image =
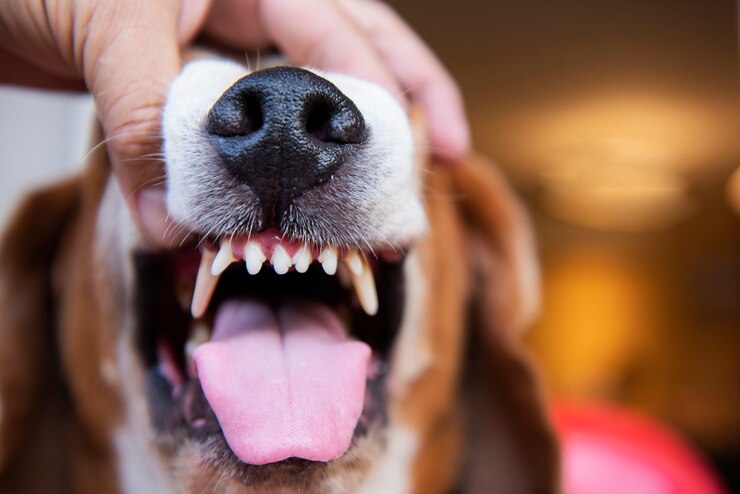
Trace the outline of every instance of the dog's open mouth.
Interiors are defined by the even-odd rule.
[[[231,451],[243,464],[262,465],[293,458],[324,462],[341,457],[351,446],[353,439],[364,434],[372,423],[385,421],[384,381],[389,353],[401,320],[404,302],[403,253],[324,247],[289,241],[274,230],[221,241],[203,240],[198,248],[183,248],[174,252],[136,254],[137,282],[138,345],[147,369],[147,389],[153,425],[163,436],[212,441],[222,435]]]

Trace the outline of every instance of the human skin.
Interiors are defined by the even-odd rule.
[[[460,94],[452,78],[422,41],[389,7],[375,0],[255,0],[0,0],[0,68],[0,82],[53,89],[89,91],[95,100],[115,174],[134,217],[153,246],[174,245],[187,233],[169,223],[164,202],[164,168],[161,160],[160,123],[162,106],[169,85],[181,68],[180,50],[198,36],[233,50],[252,51],[276,47],[294,63],[351,74],[381,84],[405,106],[410,100],[420,104],[426,115],[430,148],[446,162],[461,162],[469,148],[469,135]]]

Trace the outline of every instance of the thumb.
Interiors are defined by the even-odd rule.
[[[83,45],[83,62],[85,81],[94,98],[106,138],[106,143],[115,176],[134,218],[150,242],[159,245],[170,245],[177,240],[169,232],[179,230],[168,223],[164,201],[165,170],[161,157],[161,110],[170,83],[179,71],[180,61],[177,33],[181,5],[175,0],[156,1],[142,0],[128,0],[124,2],[99,2],[90,21],[88,33]]]

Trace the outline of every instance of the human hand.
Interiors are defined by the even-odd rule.
[[[351,74],[380,84],[405,104],[405,93],[426,111],[430,146],[439,157],[452,162],[461,160],[469,149],[469,135],[459,91],[448,73],[421,40],[389,7],[375,0],[155,0],[128,0],[121,2],[98,0],[50,0],[43,2],[0,0],[0,62],[12,70],[0,76],[0,81],[62,89],[89,89],[97,106],[114,172],[136,221],[154,244],[167,245],[177,241],[168,223],[164,199],[164,169],[161,161],[160,122],[162,105],[169,85],[181,68],[179,50],[199,34],[235,50],[253,50],[276,45],[293,63]]]

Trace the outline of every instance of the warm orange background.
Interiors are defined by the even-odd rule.
[[[562,1],[540,0],[396,0],[393,4],[434,49],[459,80],[465,94],[477,148],[498,161],[526,197],[538,231],[544,278],[544,305],[541,319],[527,339],[539,356],[550,391],[559,396],[611,400],[645,410],[678,429],[711,456],[737,490],[740,453],[740,174],[730,176],[740,165],[740,148],[737,4],[732,0]]]

